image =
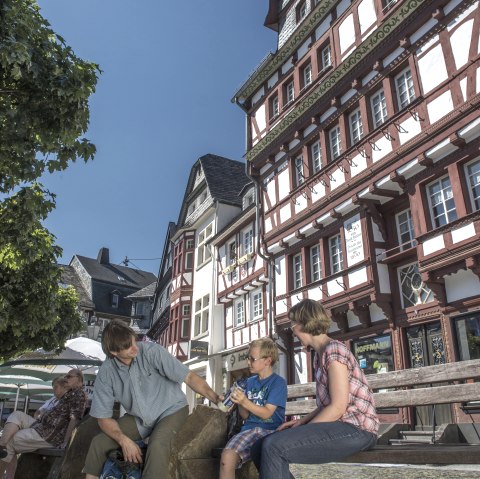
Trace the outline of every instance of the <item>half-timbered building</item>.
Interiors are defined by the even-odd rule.
[[[286,311],[306,296],[321,301],[332,314],[331,336],[347,341],[367,374],[480,357],[480,122],[480,14],[478,1],[461,0],[270,0],[265,25],[278,32],[278,52],[267,57],[233,98],[247,113],[247,170],[255,180],[259,202],[260,232],[266,245],[262,253],[275,263],[274,292],[275,328],[287,345],[292,342]],[[312,380],[311,356],[294,344],[290,382]],[[437,422],[469,422],[480,409],[474,405],[437,408]],[[383,421],[430,424],[430,410],[381,411]]]

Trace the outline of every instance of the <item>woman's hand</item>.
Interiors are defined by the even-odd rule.
[[[277,431],[280,431],[285,429],[297,427],[304,424],[304,423],[303,419],[298,419],[294,420],[291,420],[284,423],[280,425],[277,429]]]

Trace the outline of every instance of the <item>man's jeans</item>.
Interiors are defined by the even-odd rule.
[[[260,479],[294,479],[289,470],[289,464],[319,464],[338,461],[360,451],[369,449],[376,444],[377,437],[373,434],[357,428],[350,424],[339,421],[326,423],[313,423],[273,433],[262,440],[257,442],[252,449],[252,458],[260,472]]]

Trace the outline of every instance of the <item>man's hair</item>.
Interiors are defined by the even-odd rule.
[[[309,299],[304,299],[292,307],[289,311],[288,316],[291,321],[301,326],[303,332],[316,336],[322,334],[326,334],[331,324],[331,320],[326,311],[320,302]]]
[[[103,330],[101,343],[103,351],[108,358],[113,358],[112,352],[118,353],[120,351],[130,348],[132,344],[132,337],[136,339],[136,332],[123,322],[116,320],[111,320]]]
[[[271,367],[278,361],[279,356],[278,349],[275,343],[270,337],[266,337],[264,338],[258,339],[251,342],[249,348],[258,347],[262,358],[271,358]]]

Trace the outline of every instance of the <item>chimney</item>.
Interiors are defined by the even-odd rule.
[[[99,252],[97,258],[97,262],[101,264],[109,264],[109,248],[103,247],[99,250]]]

